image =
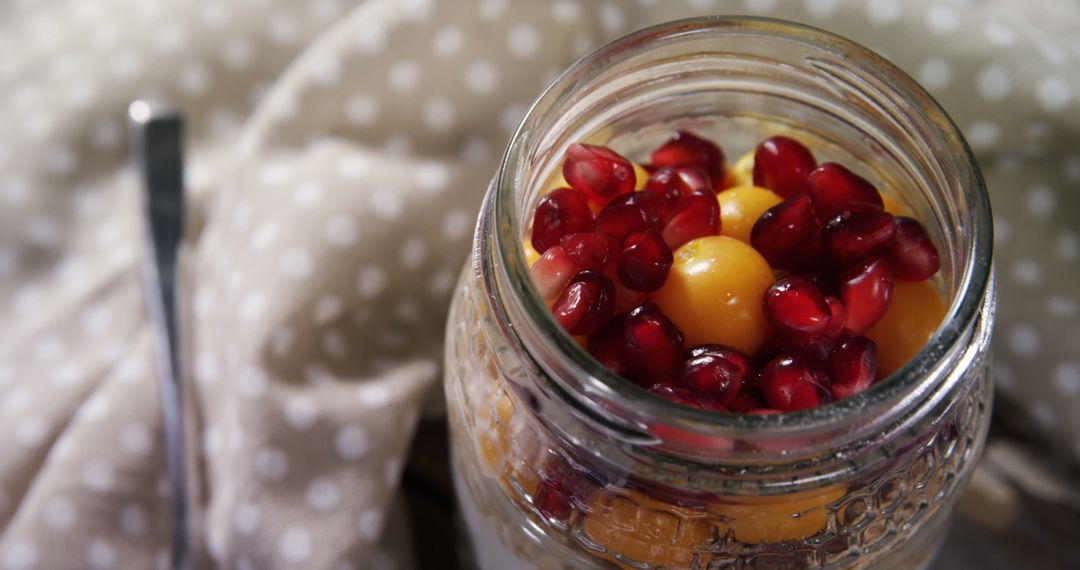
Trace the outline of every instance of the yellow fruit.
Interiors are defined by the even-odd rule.
[[[887,193],[881,193],[885,211],[893,215],[909,216],[910,212],[904,203],[898,199]]]
[[[824,507],[842,498],[846,491],[842,486],[829,489],[767,497],[721,497],[719,502],[709,506],[709,511],[721,515],[728,520],[737,540],[749,544],[767,543],[772,544],[788,541],[802,540],[820,532],[826,525],[828,510]]]
[[[645,170],[643,166],[635,162],[631,161],[635,175],[635,190],[639,191],[643,189],[648,181],[649,175],[648,171]]]
[[[753,182],[754,150],[750,150],[744,154],[731,165],[725,175],[722,186],[724,188],[729,188],[741,186],[752,186]]]
[[[541,256],[531,245],[530,241],[527,240],[523,242],[524,254],[524,260],[527,267],[531,267]]]
[[[717,197],[721,212],[721,235],[732,237],[746,243],[750,243],[750,236],[753,226],[757,220],[764,212],[782,201],[780,197],[768,189],[752,186],[739,186],[722,191]]]
[[[683,333],[687,346],[710,343],[732,346],[752,356],[762,347],[769,330],[762,308],[763,293],[774,281],[773,273],[765,259],[752,247],[736,239],[724,236],[709,236],[690,241],[674,251],[674,262],[665,284],[650,297]]]
[[[877,344],[877,370],[879,378],[890,374],[914,356],[926,343],[944,320],[946,309],[943,299],[937,289],[929,282],[912,282],[896,280],[894,284],[890,306],[880,321],[865,334]]]

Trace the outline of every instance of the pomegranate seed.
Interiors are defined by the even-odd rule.
[[[674,168],[665,167],[656,170],[647,181],[644,189],[659,195],[664,198],[669,208],[673,208],[683,196],[689,193],[691,189]]]
[[[848,315],[847,310],[839,298],[832,296],[828,296],[826,301],[830,309],[830,318],[829,325],[823,332],[822,337],[826,339],[830,342],[835,341],[841,334],[846,326]]]
[[[871,256],[845,271],[840,277],[840,297],[848,313],[846,329],[856,334],[862,334],[871,328],[884,315],[890,303],[893,283],[893,271],[887,260],[879,256]]]
[[[561,520],[568,518],[572,511],[570,490],[559,480],[552,478],[545,477],[541,479],[533,498],[533,504],[543,516],[550,519]]]
[[[831,309],[825,297],[811,281],[797,276],[789,276],[776,281],[766,292],[764,298],[764,311],[771,324],[783,335],[805,337],[820,334],[828,328],[831,320]]]
[[[683,363],[681,375],[681,384],[698,395],[707,397],[722,405],[730,404],[737,396],[745,380],[751,372],[752,364],[747,356],[736,349],[720,345],[701,345],[690,350],[687,358]]]
[[[891,263],[896,278],[908,281],[921,281],[927,279],[937,272],[940,266],[939,254],[923,226],[916,220],[906,217],[896,217],[896,232],[895,239],[885,250],[885,255]]]
[[[707,190],[711,191],[715,194],[713,182],[708,172],[704,168],[687,166],[685,167],[679,167],[675,169],[677,175],[687,188],[689,192],[696,190]]]
[[[561,325],[570,333],[576,335],[587,335],[598,331],[611,317],[614,305],[614,287],[610,279],[598,271],[587,269],[580,272],[573,277],[553,306],[553,313]]]
[[[847,266],[887,246],[896,235],[897,225],[892,215],[884,212],[843,212],[835,217],[826,224],[822,232],[823,251],[837,266]]]
[[[620,245],[617,239],[608,234],[583,232],[570,234],[562,238],[560,244],[572,262],[579,268],[601,270],[612,261]]]
[[[724,156],[720,148],[712,142],[686,131],[678,131],[674,136],[654,151],[651,156],[652,165],[658,167],[696,167],[704,169],[709,175],[712,181],[719,181],[722,177],[724,169]]]
[[[808,360],[789,355],[781,355],[769,362],[762,371],[759,381],[765,400],[771,407],[784,411],[794,411],[819,407],[825,400],[826,394],[824,388],[824,372],[817,366]]]
[[[549,302],[559,296],[563,288],[577,270],[570,258],[561,246],[552,246],[534,264],[530,270],[535,283],[543,299]]]
[[[647,302],[628,313],[625,320],[624,335],[628,360],[631,364],[629,375],[631,379],[643,384],[653,384],[655,380],[671,374],[680,363],[683,346],[683,334],[661,311],[655,304]]]
[[[762,405],[754,396],[744,391],[736,396],[728,405],[729,409],[735,413],[749,413],[753,410],[760,408]]]
[[[696,190],[679,201],[673,210],[669,221],[663,231],[663,238],[672,251],[687,242],[700,237],[719,234],[721,224],[720,219],[719,204],[714,193],[710,190]]]
[[[602,206],[614,197],[635,190],[636,178],[632,164],[629,160],[605,146],[575,143],[568,148],[563,166],[563,175],[571,187],[582,192],[595,204]]]
[[[769,189],[782,197],[786,198],[807,192],[809,188],[807,178],[817,165],[812,153],[800,142],[784,136],[776,136],[767,139],[758,145],[754,154],[753,177],[754,185]]]
[[[848,335],[840,338],[828,357],[826,363],[831,381],[831,391],[834,398],[838,399],[847,398],[864,390],[872,384],[876,377],[876,344],[867,337]]]
[[[632,290],[623,285],[617,273],[617,269],[613,266],[609,266],[604,272],[612,282],[615,290],[615,313],[623,313],[645,302],[648,295],[644,292]]]
[[[809,189],[815,213],[822,222],[829,220],[843,212],[879,212],[884,210],[884,205],[880,194],[872,184],[841,165],[834,163],[824,163],[811,173],[808,179]]]
[[[697,408],[701,408],[702,406],[693,393],[689,390],[672,386],[665,383],[657,383],[647,390],[649,393],[682,405]]]
[[[820,225],[812,210],[810,199],[807,195],[801,194],[787,199],[766,211],[755,223],[751,232],[751,245],[761,253],[774,269],[791,269],[812,266],[817,259],[820,249]]]
[[[647,292],[656,290],[663,285],[674,260],[672,252],[660,234],[654,230],[650,229],[627,237],[624,246],[618,256],[616,265],[619,278],[626,287],[633,290]]]
[[[589,337],[587,347],[590,354],[605,367],[618,375],[626,376],[631,368],[625,340],[625,315],[619,315],[609,321],[597,332]]]
[[[658,194],[648,191],[642,191],[616,197],[604,207],[597,217],[595,227],[596,232],[609,234],[621,241],[631,234],[650,228],[662,230],[667,220],[668,208],[664,199]]]
[[[559,188],[544,196],[537,205],[534,217],[531,240],[534,249],[542,254],[551,247],[558,244],[562,237],[572,233],[590,231],[593,224],[593,214],[584,195],[570,188]]]

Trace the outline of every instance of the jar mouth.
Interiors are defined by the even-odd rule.
[[[741,437],[769,432],[781,436],[829,432],[841,427],[847,420],[914,404],[954,376],[940,364],[948,355],[957,353],[976,326],[988,294],[992,292],[992,230],[990,204],[983,179],[969,145],[940,105],[915,81],[881,56],[850,40],[816,28],[775,19],[750,17],[704,17],[664,23],[627,35],[593,51],[566,70],[535,101],[516,130],[504,154],[488,200],[492,201],[493,219],[480,225],[492,229],[489,235],[478,235],[478,245],[496,260],[491,270],[499,275],[485,275],[488,285],[499,292],[492,305],[503,323],[516,323],[523,319],[535,326],[508,326],[509,336],[556,384],[555,388],[572,404],[603,400],[617,409],[637,410],[640,416],[655,418],[692,432]],[[721,33],[807,44],[850,64],[857,73],[875,79],[887,95],[900,98],[903,105],[924,117],[937,141],[948,151],[939,160],[954,160],[965,182],[960,194],[967,207],[961,223],[970,237],[954,245],[964,249],[958,279],[954,279],[954,294],[945,319],[924,347],[900,368],[857,395],[813,409],[770,415],[748,415],[712,412],[683,406],[655,396],[605,368],[560,328],[536,289],[522,252],[523,226],[514,192],[528,182],[523,172],[529,145],[549,114],[558,109],[568,93],[588,83],[599,71],[622,60],[626,51],[668,40]],[[558,363],[535,357],[534,345],[543,344],[562,357]],[[573,377],[573,385],[558,381]]]

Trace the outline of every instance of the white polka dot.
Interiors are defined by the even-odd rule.
[[[224,41],[222,49],[222,60],[227,67],[233,70],[242,70],[247,68],[253,60],[254,50],[250,41],[238,35],[233,34],[229,34]]]
[[[351,180],[362,180],[366,175],[370,173],[372,166],[372,162],[368,157],[354,153],[350,153],[341,157],[337,162],[337,173],[344,178]]]
[[[492,62],[485,60],[480,60],[471,63],[466,69],[464,77],[466,86],[471,92],[482,95],[488,95],[494,92],[498,84],[498,72],[496,67]]]
[[[283,411],[287,423],[295,429],[303,431],[308,429],[314,425],[318,415],[318,410],[314,402],[311,398],[303,396],[294,396],[287,400]]]
[[[56,242],[59,237],[59,227],[53,219],[42,215],[31,217],[26,224],[24,232],[27,239],[32,243],[40,245],[50,245]]]
[[[464,34],[460,28],[456,26],[447,26],[437,31],[432,40],[432,50],[436,56],[443,58],[449,58],[459,53],[464,45],[465,39]]]
[[[866,14],[871,23],[881,26],[890,24],[894,22],[900,17],[901,7],[897,0],[868,0],[866,7]]]
[[[271,352],[275,357],[282,358],[286,356],[293,345],[296,335],[294,330],[291,327],[285,326],[277,328],[271,337]]]
[[[442,230],[445,237],[451,240],[459,240],[467,236],[473,228],[473,217],[465,211],[460,209],[455,209],[447,213],[443,220]]]
[[[423,110],[423,118],[426,125],[430,128],[437,131],[442,131],[451,127],[454,123],[456,119],[456,110],[452,103],[446,97],[436,97],[428,100],[424,105]]]
[[[63,147],[56,147],[48,151],[45,161],[45,166],[48,171],[54,175],[63,176],[72,173],[79,164],[79,158],[69,148]]]
[[[1024,357],[1032,357],[1036,355],[1040,348],[1040,338],[1036,329],[1029,325],[1023,324],[1019,324],[1012,327],[1007,336],[1007,341],[1010,348],[1017,356]]]
[[[273,43],[283,46],[291,45],[297,40],[298,32],[296,27],[295,18],[291,13],[285,13],[283,12],[272,15],[268,23],[268,33]]]
[[[95,422],[103,420],[111,412],[111,406],[109,400],[102,396],[93,397],[80,409],[79,414],[80,418],[90,422]]]
[[[474,164],[487,162],[491,155],[491,145],[487,140],[479,136],[472,136],[463,143],[460,153],[463,160]]]
[[[931,30],[940,34],[946,34],[954,32],[959,26],[959,18],[955,11],[949,6],[942,4],[933,4],[927,8],[927,22]]]
[[[1032,403],[1029,409],[1032,416],[1038,424],[1045,428],[1051,428],[1056,426],[1057,422],[1057,416],[1052,406],[1048,403],[1044,401],[1037,401]]]
[[[360,514],[358,521],[358,529],[361,536],[369,541],[373,542],[377,540],[381,533],[384,517],[382,511],[374,510],[369,510]]]
[[[1004,245],[1010,241],[1012,234],[1012,224],[1007,220],[998,216],[994,216],[993,224],[994,234],[994,241],[996,246]]]
[[[42,513],[45,526],[52,530],[60,532],[70,530],[75,524],[78,514],[73,502],[69,497],[63,496],[55,496],[50,498],[45,502]]]
[[[252,536],[258,529],[260,518],[260,513],[258,509],[255,505],[248,503],[241,503],[236,508],[233,514],[233,523],[234,527],[239,534],[246,536]]]
[[[403,60],[395,63],[390,67],[388,75],[388,82],[393,89],[400,92],[404,92],[412,90],[419,83],[420,77],[420,67],[415,61],[409,60]]]
[[[313,542],[311,537],[307,531],[299,527],[293,526],[285,530],[280,539],[278,545],[278,551],[280,555],[286,562],[295,563],[304,562],[311,556],[313,549]]]
[[[262,314],[267,304],[267,300],[265,294],[260,291],[249,291],[241,300],[239,306],[239,316],[245,321],[251,322],[259,318]]]
[[[324,333],[322,339],[322,349],[329,355],[338,359],[344,358],[348,353],[348,346],[341,332],[337,330],[331,330]]]
[[[190,96],[200,96],[206,93],[210,84],[210,76],[208,71],[203,65],[196,63],[191,63],[182,67],[179,71],[178,78],[181,90],[186,94]]]
[[[1054,370],[1053,377],[1054,385],[1063,395],[1072,396],[1080,395],[1080,363],[1074,362],[1061,362]]]
[[[21,418],[16,422],[14,430],[14,438],[16,443],[22,447],[27,448],[35,448],[42,444],[48,435],[48,425],[44,417],[37,415],[30,416]]]
[[[357,386],[356,396],[358,401],[364,406],[370,409],[380,409],[397,399],[391,389],[387,385],[377,383],[371,384],[366,383]]]
[[[257,251],[265,250],[273,245],[279,234],[279,229],[276,223],[268,220],[261,223],[254,232],[251,239],[251,247]]]
[[[1005,23],[998,21],[989,21],[985,26],[983,32],[985,37],[992,43],[999,46],[1008,46],[1013,44],[1015,40],[1015,34],[1011,28]]]
[[[359,53],[370,56],[374,56],[382,53],[385,49],[387,39],[385,30],[376,24],[362,27],[358,30],[355,42],[355,48]]]
[[[148,518],[144,509],[138,505],[133,503],[125,506],[121,511],[119,525],[122,532],[126,535],[132,537],[138,537],[144,535],[147,527]]]
[[[398,319],[407,323],[413,323],[419,321],[420,317],[420,309],[415,300],[409,299],[402,299],[396,304],[394,312]]]
[[[524,103],[519,102],[515,102],[505,106],[500,115],[500,123],[504,130],[508,132],[513,132],[524,117],[528,109]]]
[[[115,566],[117,557],[115,549],[110,543],[101,538],[95,538],[90,543],[87,548],[85,556],[86,561],[90,568],[101,570],[112,568]]]
[[[340,84],[343,73],[343,66],[341,61],[335,57],[326,56],[316,60],[310,64],[310,71],[315,82],[324,87],[332,87]]]
[[[129,79],[135,76],[141,72],[143,67],[142,59],[138,53],[131,51],[124,51],[113,56],[110,62],[109,69],[117,78],[124,79]]]
[[[407,269],[414,270],[422,266],[427,254],[427,246],[423,239],[414,236],[405,240],[402,246],[400,256],[403,267]]]
[[[581,7],[579,3],[569,0],[557,0],[551,4],[552,17],[559,22],[564,24],[576,22],[581,18]]]
[[[241,371],[236,378],[236,385],[237,393],[242,397],[246,399],[252,400],[260,398],[265,395],[268,387],[268,381],[266,373],[260,368],[256,366],[248,366]]]
[[[1058,257],[1064,261],[1070,262],[1074,262],[1080,259],[1080,240],[1075,233],[1065,230],[1059,236],[1055,245],[1055,252]]]
[[[344,307],[342,302],[338,297],[331,294],[322,294],[316,302],[313,313],[313,317],[316,324],[321,325],[326,325],[340,316]]]
[[[1038,184],[1030,189],[1027,193],[1025,199],[1027,210],[1034,216],[1038,218],[1047,218],[1054,212],[1057,206],[1056,196],[1051,188],[1042,184]]]
[[[976,77],[976,88],[978,93],[984,100],[991,101],[996,101],[1005,97],[1010,93],[1012,86],[1012,82],[1008,72],[1004,66],[997,64],[990,64],[979,71]]]
[[[81,480],[84,486],[93,491],[98,492],[106,492],[112,489],[114,482],[114,472],[112,466],[103,460],[94,460],[89,463],[84,468],[81,475]]]
[[[297,281],[306,279],[313,273],[314,267],[314,262],[311,255],[305,250],[301,248],[295,247],[287,250],[283,253],[280,262],[280,270],[286,278]]]
[[[406,19],[416,21],[422,21],[430,19],[434,11],[434,0],[402,0],[400,3],[402,13]]]
[[[775,8],[777,4],[777,0],[743,0],[743,4],[747,10],[753,13],[762,13],[767,12]]]
[[[971,124],[967,131],[968,140],[973,148],[977,150],[982,150],[996,145],[1001,136],[1001,129],[999,125],[988,120],[980,120]]]
[[[1048,297],[1046,302],[1047,310],[1051,315],[1060,318],[1069,319],[1075,317],[1080,310],[1080,308],[1075,300],[1059,295],[1053,295]]]
[[[81,367],[74,363],[68,362],[54,369],[51,377],[51,381],[58,386],[70,386],[86,378],[84,371]]]
[[[1050,76],[1039,81],[1036,87],[1036,98],[1043,109],[1049,112],[1054,112],[1061,111],[1068,107],[1073,99],[1073,92],[1072,87],[1066,79],[1058,76]]]
[[[357,221],[350,215],[342,214],[333,217],[329,220],[324,228],[324,237],[329,244],[335,247],[342,248],[346,248],[355,245],[358,240],[359,234],[359,229]]]
[[[382,292],[386,284],[386,277],[384,272],[380,267],[372,265],[364,268],[360,271],[358,279],[358,291],[361,297],[367,299],[374,298]]]
[[[368,452],[370,446],[368,434],[362,427],[355,425],[347,425],[339,430],[336,435],[334,443],[336,451],[340,458],[346,461],[353,461],[362,457]]]
[[[132,423],[124,426],[120,433],[120,441],[121,447],[127,454],[138,456],[144,456],[148,454],[152,448],[153,444],[152,438],[148,430],[141,425]]]
[[[3,558],[5,566],[5,570],[27,570],[36,566],[39,558],[37,548],[32,544],[24,541],[14,542],[7,542],[4,552]]]
[[[413,178],[420,191],[430,194],[435,194],[440,193],[446,190],[449,184],[450,176],[450,169],[441,163],[433,161],[425,161],[416,165],[413,171]]]
[[[524,59],[533,57],[539,52],[541,44],[541,35],[534,25],[526,23],[512,25],[508,33],[507,40],[507,46],[511,54],[516,57]]]
[[[279,481],[285,477],[288,469],[288,461],[287,457],[281,450],[270,447],[264,447],[257,450],[255,454],[253,466],[256,477],[262,480],[271,481]]]
[[[370,196],[373,213],[378,217],[388,221],[392,221],[398,219],[404,210],[404,201],[399,190],[392,188],[380,188],[373,191]]]
[[[618,5],[610,3],[605,3],[600,6],[599,11],[599,17],[602,29],[609,34],[616,34],[622,32],[626,23],[626,17],[624,12]]]
[[[1023,258],[1016,261],[1013,266],[1013,278],[1021,285],[1031,287],[1038,286],[1042,281],[1042,271],[1038,264],[1032,259]]]
[[[507,7],[507,0],[479,0],[478,9],[478,14],[482,20],[491,21],[501,18],[505,14]]]
[[[457,278],[456,274],[447,269],[441,270],[433,277],[429,286],[429,290],[432,295],[439,297],[448,293],[453,286]]]
[[[305,494],[305,501],[309,507],[320,512],[327,512],[333,510],[340,504],[342,496],[341,491],[337,484],[328,479],[321,478],[313,481],[307,488]]]
[[[379,107],[377,99],[371,95],[362,93],[350,96],[345,103],[345,116],[346,122],[354,126],[361,127],[373,125],[378,117],[379,111]]]

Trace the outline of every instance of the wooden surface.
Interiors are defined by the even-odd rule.
[[[938,570],[1080,570],[1080,514],[1067,508],[1024,496],[1020,514],[1006,530],[993,531],[961,515],[950,530],[943,550],[932,568]],[[418,569],[452,570],[462,568],[457,551],[458,537],[454,515],[455,503],[450,477],[446,425],[443,421],[427,420],[421,422],[403,478],[402,487],[409,513]]]

